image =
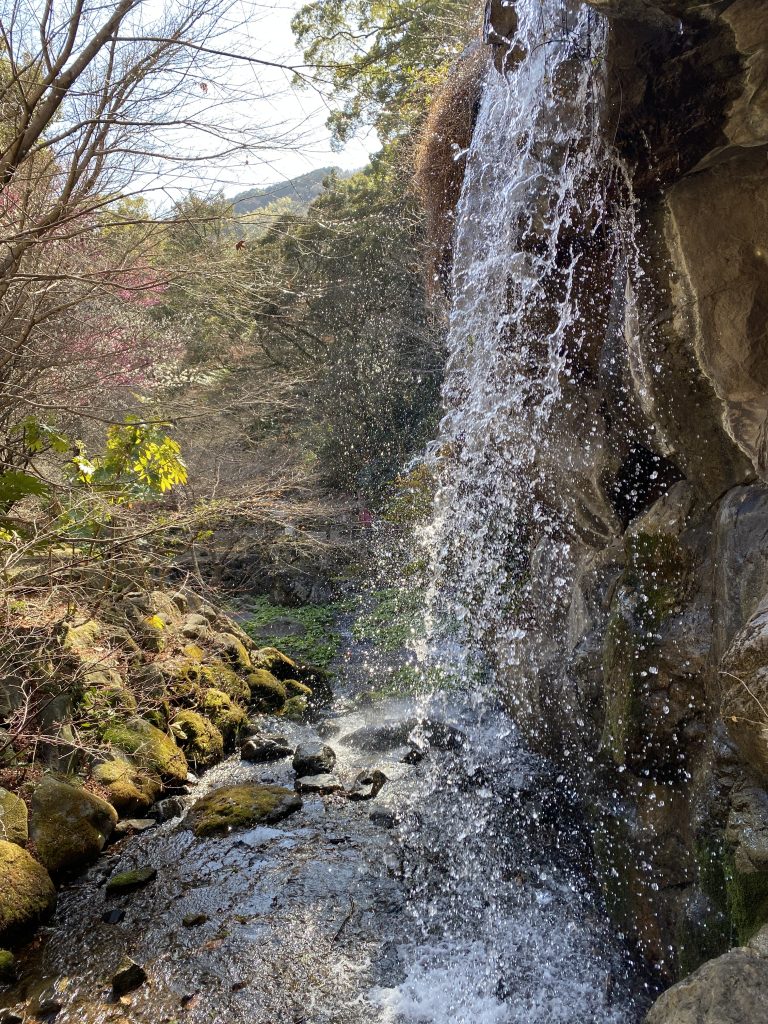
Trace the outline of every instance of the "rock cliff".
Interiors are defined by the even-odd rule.
[[[720,1001],[740,970],[747,988],[766,973],[759,951],[737,956],[727,950],[748,944],[768,920],[768,466],[768,9],[762,0],[591,0],[591,7],[608,18],[606,131],[614,140],[634,192],[636,268],[604,266],[609,244],[591,235],[582,307],[590,312],[548,428],[557,442],[539,458],[541,486],[552,508],[567,507],[567,573],[547,555],[552,532],[530,535],[526,600],[529,626],[523,670],[508,671],[506,685],[533,739],[554,753],[577,750],[579,767],[594,766],[593,808],[601,875],[610,911],[668,984],[723,953],[730,959],[695,976],[684,993],[653,1010],[652,1021],[759,1019],[696,1014],[695,1001],[713,977]],[[486,40],[494,47],[497,70],[514,58],[514,5],[495,0],[487,7]],[[501,674],[505,652],[496,652]]]

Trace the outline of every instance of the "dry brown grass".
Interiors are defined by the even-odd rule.
[[[414,186],[426,216],[428,282],[432,291],[438,284],[447,290],[452,262],[452,240],[456,208],[460,195],[466,164],[466,153],[471,141],[484,75],[489,65],[488,48],[478,47],[460,59],[440,90],[434,96],[414,152]]]

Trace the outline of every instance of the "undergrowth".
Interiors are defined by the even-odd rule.
[[[258,597],[249,604],[247,618],[241,619],[240,624],[246,633],[261,646],[274,646],[299,661],[306,662],[326,669],[339,652],[341,640],[336,624],[339,615],[345,608],[344,603],[309,604],[297,607],[272,604],[266,597]],[[301,632],[286,631],[286,626],[300,628]]]

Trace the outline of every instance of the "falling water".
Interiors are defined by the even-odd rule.
[[[423,538],[431,554],[432,573],[425,654],[460,682],[449,697],[435,694],[423,709],[426,723],[442,716],[461,726],[465,739],[435,761],[428,781],[414,794],[404,832],[404,871],[410,887],[415,939],[400,954],[408,967],[402,984],[373,994],[389,1019],[450,1024],[603,1024],[634,1021],[642,1009],[632,992],[630,960],[610,928],[589,880],[591,854],[579,799],[552,763],[527,752],[498,698],[515,703],[519,646],[531,628],[524,611],[530,548],[546,539],[553,602],[568,589],[568,513],[546,489],[546,453],[561,442],[555,424],[587,330],[586,252],[599,247],[620,283],[632,248],[630,203],[620,201],[624,176],[606,138],[603,95],[606,24],[589,7],[560,0],[519,0],[519,32],[509,55],[526,55],[504,77],[491,67],[486,79],[457,216],[445,412],[434,454],[439,484],[434,518]]]
[[[434,450],[440,482],[435,517],[424,538],[432,558],[430,646],[466,659],[489,647],[511,664],[522,623],[518,610],[526,580],[531,539],[546,536],[566,567],[568,546],[563,541],[561,496],[547,494],[544,468],[548,451],[560,443],[552,415],[578,360],[589,298],[582,286],[590,245],[609,239],[605,258],[618,265],[626,259],[628,208],[615,199],[623,183],[621,165],[606,139],[604,116],[604,58],[607,24],[586,5],[560,0],[524,0],[518,4],[519,32],[511,52],[526,55],[504,78],[491,67],[471,147],[457,219],[444,419]],[[566,585],[554,573],[554,586]]]

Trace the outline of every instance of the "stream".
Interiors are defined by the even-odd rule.
[[[116,841],[92,869],[61,891],[56,915],[22,957],[22,981],[1,999],[20,1020],[54,1020],[59,1024],[277,1024],[345,1024],[415,1022],[442,1024],[631,1024],[645,1003],[630,956],[610,930],[583,871],[588,843],[578,813],[550,764],[525,752],[510,721],[498,707],[473,711],[440,694],[421,700],[358,701],[342,686],[343,696],[313,725],[258,720],[286,735],[292,745],[321,737],[337,754],[336,774],[348,784],[362,768],[381,768],[389,781],[371,802],[304,794],[302,809],[275,826],[251,828],[208,839],[196,838],[183,819],[189,804],[218,787],[254,780],[294,787],[291,759],[257,765],[234,756],[208,772],[184,799],[182,813],[144,833]],[[108,897],[105,884],[113,873],[148,866],[156,868],[158,877],[141,891]],[[111,991],[111,977],[126,954],[146,970],[147,982],[118,1000]],[[425,755],[417,764],[413,755],[414,741]],[[350,664],[350,678],[365,678]]]

